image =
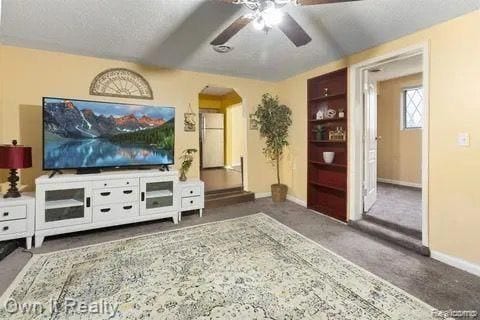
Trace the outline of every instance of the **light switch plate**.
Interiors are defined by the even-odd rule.
[[[460,146],[469,146],[470,144],[470,138],[468,133],[459,133],[457,139],[457,144]]]

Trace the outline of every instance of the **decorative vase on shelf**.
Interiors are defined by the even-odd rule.
[[[334,160],[335,156],[335,152],[323,152],[323,158],[324,162],[328,164],[332,164]]]

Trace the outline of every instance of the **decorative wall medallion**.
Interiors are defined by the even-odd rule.
[[[100,73],[95,77],[90,86],[90,95],[116,97],[140,99],[146,99],[153,100],[153,94],[150,86],[143,76],[133,71],[122,68],[114,68],[112,69],[108,69]]]

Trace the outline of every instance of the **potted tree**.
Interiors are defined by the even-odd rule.
[[[274,202],[278,202],[285,201],[288,189],[287,185],[281,184],[280,177],[280,161],[285,147],[288,146],[288,130],[292,123],[291,117],[292,111],[285,105],[279,104],[278,97],[273,97],[271,94],[267,93],[262,96],[262,101],[258,106],[255,115],[258,124],[261,137],[265,138],[265,147],[263,148],[263,152],[267,158],[272,161],[272,164],[276,167],[277,183],[271,185],[272,198]]]
[[[182,181],[186,181],[187,179],[186,173],[188,172],[192,164],[194,159],[194,155],[197,151],[197,149],[190,148],[184,150],[179,158],[182,161],[180,169],[180,175],[179,180]]]

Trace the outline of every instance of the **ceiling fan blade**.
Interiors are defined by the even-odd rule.
[[[240,17],[237,19],[229,26],[223,31],[209,44],[213,45],[222,45],[224,44],[242,29],[251,22],[253,18],[249,15],[245,15],[245,16]]]
[[[303,6],[310,5],[317,5],[321,4],[338,3],[345,2],[362,1],[360,0],[295,0],[297,1],[297,5]]]
[[[296,21],[292,16],[285,12],[282,21],[278,26],[281,31],[298,47],[305,45],[311,41],[311,38],[305,31]]]

